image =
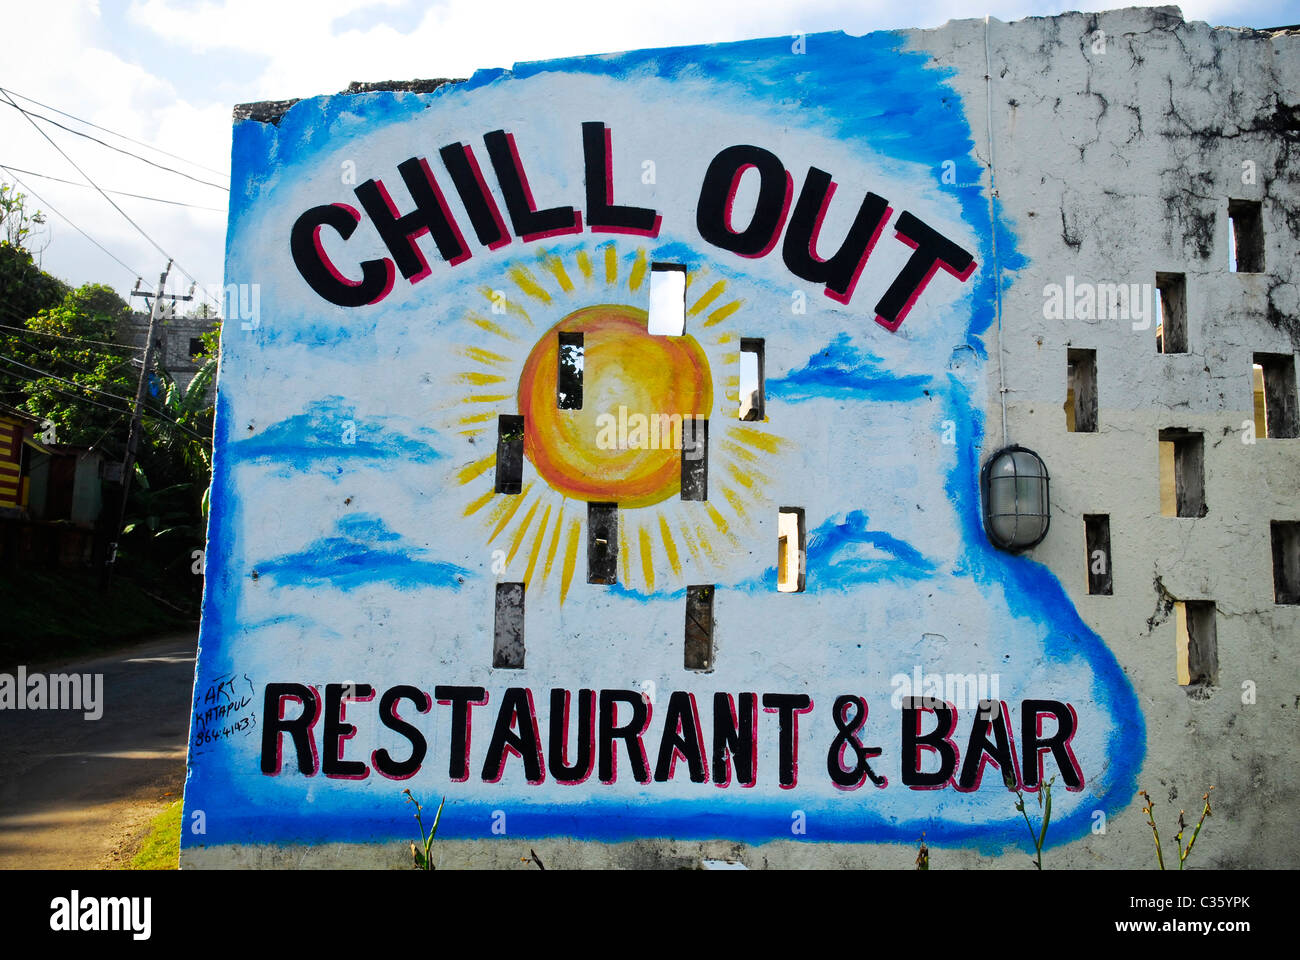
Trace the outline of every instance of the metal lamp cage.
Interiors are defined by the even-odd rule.
[[[981,486],[985,530],[991,542],[997,547],[1014,553],[1026,550],[1040,543],[1046,535],[1050,524],[1049,474],[1043,461],[1034,451],[1012,444],[996,452],[985,464],[981,471]]]

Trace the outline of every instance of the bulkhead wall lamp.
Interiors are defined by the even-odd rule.
[[[1031,450],[1012,444],[998,451],[986,462],[981,471],[981,487],[985,530],[991,542],[1001,549],[1016,553],[1029,549],[1044,540],[1050,524],[1049,475],[1043,460]]]

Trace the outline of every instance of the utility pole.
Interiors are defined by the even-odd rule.
[[[150,317],[147,338],[126,449],[121,466],[122,470],[121,489],[117,519],[112,531],[101,579],[102,585],[106,588],[111,585],[113,567],[117,558],[118,543],[125,521],[131,481],[142,427],[143,409],[149,386],[149,379],[154,363],[154,353],[157,342],[157,323],[161,316],[165,286],[172,264],[170,259],[159,278],[158,285],[150,303]],[[131,296],[149,298],[149,291],[132,290]],[[171,300],[191,300],[193,296],[173,296]]]

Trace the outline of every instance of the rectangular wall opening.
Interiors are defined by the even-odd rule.
[[[1267,437],[1267,429],[1265,395],[1265,390],[1262,366],[1256,361],[1252,366],[1253,412],[1254,427],[1256,437]]]
[[[1202,433],[1170,428],[1159,432],[1161,509],[1162,516],[1193,517],[1205,517],[1208,512],[1205,496],[1204,477],[1204,441]]]
[[[1156,276],[1157,350],[1161,353],[1188,353],[1188,324],[1185,274],[1159,272]]]
[[[500,669],[523,669],[525,656],[524,639],[524,618],[525,584],[521,582],[503,582],[496,584],[493,667]]]
[[[1097,373],[1096,351],[1088,349],[1069,349],[1067,355],[1067,402],[1066,406],[1067,430],[1071,432],[1096,432],[1098,428]]]
[[[1203,687],[1217,684],[1218,675],[1215,605],[1213,601],[1175,601],[1177,679],[1180,685],[1186,687]]]
[[[1253,357],[1254,384],[1256,389],[1255,403],[1257,436],[1272,438],[1300,438],[1300,412],[1298,406],[1296,368],[1293,355],[1256,353]],[[1260,431],[1261,421],[1264,429]]]
[[[740,342],[739,406],[738,416],[741,421],[761,421],[765,419],[764,340],[755,338],[742,338]]]
[[[1230,199],[1228,205],[1230,240],[1230,269],[1235,272],[1264,273],[1264,240],[1261,202],[1257,201]]]
[[[793,507],[780,507],[778,515],[778,544],[777,589],[781,592],[804,592],[806,583],[806,547],[805,516],[803,508]]]
[[[1275,604],[1300,604],[1300,522],[1290,521],[1271,521],[1271,536],[1275,598]]]
[[[515,495],[520,493],[522,486],[524,419],[522,415],[503,415],[498,416],[498,432],[495,477],[495,493]]]
[[[701,417],[683,417],[681,439],[681,476],[680,487],[682,500],[697,501],[707,500],[708,464],[708,419]]]
[[[557,408],[562,409],[582,409],[583,399],[584,334],[580,332],[568,332],[560,331],[558,336],[557,379]]]
[[[588,583],[609,585],[616,583],[616,576],[618,556],[618,516],[616,503],[588,503]]]
[[[685,668],[689,670],[704,671],[712,669],[713,659],[714,601],[715,585],[693,585],[687,587],[686,596],[684,659]]]
[[[1111,563],[1111,552],[1109,515],[1084,515],[1088,578],[1088,594],[1093,595],[1113,595],[1113,577]]]
[[[672,263],[652,262],[650,272],[648,332],[652,335],[683,336],[685,327],[685,313],[686,269],[684,265]]]

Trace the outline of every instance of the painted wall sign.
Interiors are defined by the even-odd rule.
[[[809,36],[802,54],[784,39],[522,65],[423,93],[381,93],[300,101],[277,123],[236,125],[227,283],[257,285],[259,314],[224,331],[209,558],[186,807],[207,821],[185,844],[406,839],[410,830],[401,790],[448,800],[440,837],[545,836],[914,841],[1005,845],[1024,829],[1007,791],[1057,781],[1053,841],[1085,833],[1093,813],[1127,805],[1146,745],[1143,718],[1125,675],[1044,567],[992,549],[981,530],[977,484],[988,373],[982,335],[994,320],[994,229],[1002,269],[1024,265],[1011,232],[991,222],[966,112],[942,69],[900,49],[895,34]],[[653,314],[665,307],[679,326],[663,334]]]

